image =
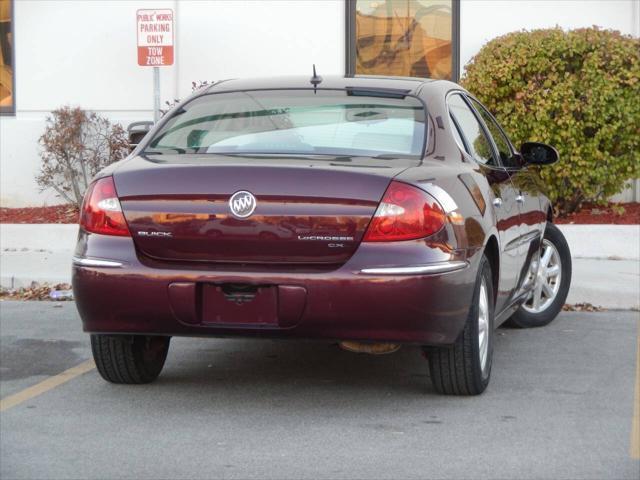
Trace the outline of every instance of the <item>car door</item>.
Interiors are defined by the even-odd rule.
[[[520,216],[517,201],[517,193],[507,170],[501,164],[493,142],[478,114],[474,111],[465,95],[461,92],[451,93],[447,98],[447,102],[451,119],[459,134],[458,141],[463,143],[461,147],[479,166],[481,172],[486,178],[494,195],[491,202],[496,221],[500,247],[500,266],[498,290],[496,298],[496,313],[500,312],[510,304],[516,292],[522,273],[524,260],[522,251],[518,247],[521,235],[520,224]]]
[[[541,208],[541,188],[539,179],[530,169],[522,165],[520,156],[516,152],[508,138],[499,124],[483,105],[473,98],[469,97],[471,103],[482,118],[493,141],[502,164],[509,174],[516,193],[516,199],[520,215],[520,247],[521,255],[525,257],[524,268],[528,267],[532,258],[539,253],[540,242],[543,234],[546,222],[546,215]],[[525,287],[524,282],[527,276],[523,271],[521,278],[520,287]]]

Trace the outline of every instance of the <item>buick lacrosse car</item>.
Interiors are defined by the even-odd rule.
[[[570,285],[571,263],[568,245],[553,223],[552,208],[532,168],[558,161],[558,154],[551,146],[529,142],[516,149],[492,115],[473,96],[453,82],[410,78],[352,77],[313,77],[222,81],[197,92],[174,108],[150,130],[129,157],[100,171],[87,191],[81,212],[79,237],[73,260],[73,288],[85,332],[89,332],[97,369],[104,379],[118,384],[151,382],[161,373],[172,336],[240,336],[302,338],[333,341],[354,352],[390,353],[402,345],[420,346],[427,356],[433,389],[444,394],[471,395],[482,393],[490,379],[495,329],[506,320],[518,327],[542,326],[553,320],[562,307]]]

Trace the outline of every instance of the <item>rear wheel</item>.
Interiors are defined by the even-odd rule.
[[[170,337],[159,336],[107,335],[93,334],[91,338],[92,351],[97,370],[104,379],[112,383],[129,384],[141,384],[153,382],[160,373],[164,365],[169,347]]]
[[[570,286],[572,271],[571,257],[569,247],[561,231],[554,225],[550,223],[546,225],[539,261],[532,263],[528,281],[534,285],[530,295],[508,321],[511,325],[523,328],[544,326],[554,320],[564,305]]]
[[[453,345],[440,347],[430,347],[426,349],[433,386],[438,393],[454,395],[478,395],[485,390],[489,382],[492,363],[494,329],[493,330],[494,300],[492,279],[490,265],[487,259],[483,254],[479,269],[472,303],[464,329],[462,333]]]

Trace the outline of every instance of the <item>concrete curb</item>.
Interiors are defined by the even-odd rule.
[[[574,268],[573,280],[568,302],[573,303],[586,302],[610,308],[638,308],[640,304],[640,225],[559,225],[569,244],[572,253]],[[78,229],[77,225],[45,224],[32,225],[14,224],[0,224],[0,285],[6,288],[15,288],[28,285],[33,281],[52,283],[69,283],[71,274],[70,259],[74,250]]]
[[[0,224],[0,246],[2,253],[9,249],[19,249],[57,251],[73,251],[78,233],[78,225],[74,224]]]
[[[640,260],[640,225],[577,225],[565,224],[558,226],[563,233],[570,247],[573,258],[609,259],[622,260]]]
[[[79,226],[72,224],[0,224],[0,286],[7,288],[15,288],[27,286],[33,281],[52,284],[61,283],[70,283],[71,273],[71,259],[75,246]]]

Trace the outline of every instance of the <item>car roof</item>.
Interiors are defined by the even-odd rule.
[[[417,95],[423,88],[437,85],[441,88],[443,83],[450,84],[449,88],[458,86],[450,81],[424,78],[407,77],[371,76],[366,75],[346,76],[329,75],[322,77],[322,82],[318,84],[317,89],[338,89],[357,88],[381,90],[399,90],[405,93]],[[267,89],[290,89],[313,88],[310,75],[306,76],[287,76],[244,79],[233,79],[218,81],[206,90],[207,93]]]

